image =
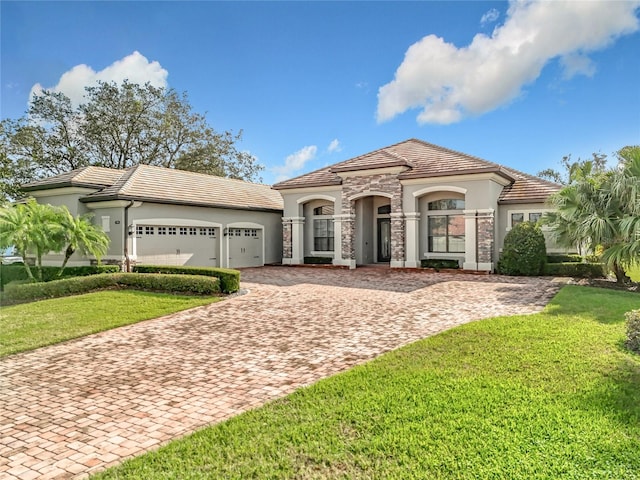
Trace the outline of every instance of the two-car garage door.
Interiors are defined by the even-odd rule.
[[[228,228],[226,237],[221,240],[220,227],[177,226],[138,224],[136,228],[136,241],[135,250],[137,264],[205,266],[228,266],[232,268],[259,266],[264,265],[262,229],[252,228]],[[224,258],[228,246],[228,263]],[[224,247],[221,254],[220,244],[222,240]]]

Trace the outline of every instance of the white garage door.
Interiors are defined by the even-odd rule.
[[[261,266],[264,264],[263,257],[263,249],[262,230],[249,228],[230,228],[228,233],[229,249],[229,264],[230,268],[235,268]]]
[[[219,266],[219,228],[215,227],[136,225],[136,261],[140,264],[167,265],[210,266]]]

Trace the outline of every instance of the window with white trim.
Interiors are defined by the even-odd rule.
[[[154,227],[152,226],[145,226],[145,235],[153,235],[154,233]]]
[[[427,232],[427,250],[431,253],[465,253],[465,220],[462,211],[465,207],[465,200],[461,199],[440,199],[428,203]]]
[[[187,227],[179,227],[179,231],[180,235],[187,235]]]
[[[334,234],[334,219],[333,221],[334,207],[332,204],[328,204],[317,207],[313,209],[313,250],[319,252],[330,252],[334,251],[334,243],[335,239]]]
[[[176,227],[168,227],[168,234],[171,235],[176,235],[177,231]]]
[[[158,229],[158,235],[166,235],[166,227],[162,226],[159,226]]]
[[[511,213],[511,226],[512,228],[516,226],[518,224],[524,222],[524,213],[520,212],[516,212],[518,213]]]
[[[140,236],[143,235],[144,229],[142,228],[144,227],[139,225],[137,226],[136,227],[136,235]]]

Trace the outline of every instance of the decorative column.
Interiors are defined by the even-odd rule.
[[[405,266],[405,219],[403,213],[390,213],[391,221],[391,255],[390,268],[401,268]]]
[[[341,264],[349,266],[350,270],[356,268],[355,249],[355,214],[341,214],[334,217],[340,217],[341,231]]]
[[[412,268],[416,268],[420,267],[420,243],[419,228],[420,212],[411,212],[405,214],[405,244],[406,254],[405,267]]]
[[[332,262],[333,265],[343,265],[342,252],[342,219],[343,215],[338,214],[333,216],[334,228],[334,254]]]
[[[304,225],[305,217],[291,217],[292,241],[292,247],[291,264],[304,264]]]
[[[290,265],[292,262],[292,223],[290,218],[282,217],[283,237],[283,258],[282,263],[285,265]]]
[[[465,220],[465,260],[463,264],[463,269],[470,270],[493,271],[495,265],[493,257],[495,238],[495,220],[494,216],[495,212],[493,209],[479,209],[477,210],[464,210]]]

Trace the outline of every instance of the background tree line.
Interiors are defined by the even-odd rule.
[[[85,166],[97,166],[120,169],[128,168],[140,164],[147,164],[251,181],[260,181],[260,173],[263,168],[252,155],[237,148],[243,132],[236,133],[230,131],[218,132],[208,125],[204,116],[193,111],[186,94],[169,89],[155,87],[149,84],[141,85],[125,81],[121,84],[102,82],[87,88],[83,103],[77,106],[63,93],[46,90],[33,97],[25,116],[18,119],[3,119],[0,124],[0,203],[21,197],[20,185],[45,177],[67,172]]]

